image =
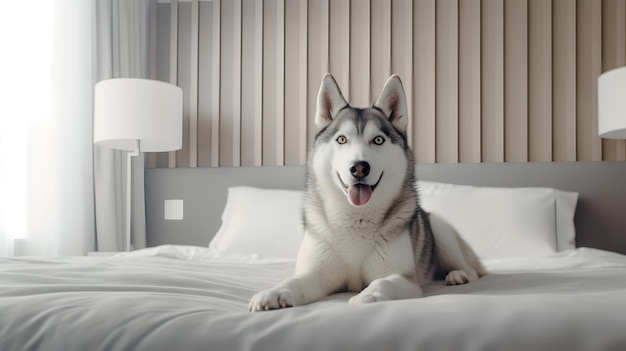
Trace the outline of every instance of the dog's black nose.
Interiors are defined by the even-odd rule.
[[[370,166],[368,162],[364,161],[358,161],[350,167],[350,171],[353,177],[360,180],[360,179],[364,178],[369,174],[370,170]]]

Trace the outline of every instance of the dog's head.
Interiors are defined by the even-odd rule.
[[[328,74],[323,79],[318,95],[315,122],[318,128],[315,147],[310,164],[319,182],[332,183],[342,191],[353,206],[365,206],[376,200],[391,199],[404,185],[408,172],[413,172],[412,155],[408,149],[406,138],[406,131],[408,123],[408,114],[405,94],[399,77],[395,74],[388,79],[380,95],[372,107],[364,108],[354,108],[347,103],[332,75]]]

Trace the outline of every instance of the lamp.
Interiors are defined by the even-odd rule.
[[[182,89],[174,85],[159,81],[143,79],[133,79],[121,78],[101,81],[95,85],[94,112],[94,143],[110,148],[128,151],[127,156],[126,233],[126,250],[130,251],[131,232],[131,162],[133,156],[137,156],[142,152],[157,152],[179,150],[182,146],[182,120],[183,102]]]
[[[598,133],[600,137],[610,139],[626,139],[626,67],[622,67],[603,72],[598,79]]]

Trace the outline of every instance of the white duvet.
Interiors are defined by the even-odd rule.
[[[272,286],[292,273],[295,262],[288,260],[260,260],[253,257],[226,257],[206,248],[178,246],[164,246],[108,257],[0,258],[0,350],[320,350],[626,350],[626,256],[599,250],[581,248],[542,258],[506,259],[485,261],[490,274],[469,285],[448,288],[437,282],[425,288],[425,298],[361,305],[347,305],[350,294],[338,294],[313,304],[289,309],[257,313],[247,313],[247,302],[255,292]]]

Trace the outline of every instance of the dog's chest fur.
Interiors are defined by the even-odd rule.
[[[321,247],[317,252],[331,259],[338,260],[345,276],[347,291],[360,291],[374,280],[395,273],[414,273],[415,265],[413,258],[413,251],[408,230],[408,222],[400,218],[385,218],[384,212],[374,206],[365,208],[356,208],[350,205],[339,202],[335,202],[331,204],[327,203],[325,214],[316,213],[324,217],[324,221],[312,221],[317,224],[324,223],[323,227],[307,228],[310,234],[314,236]]]

